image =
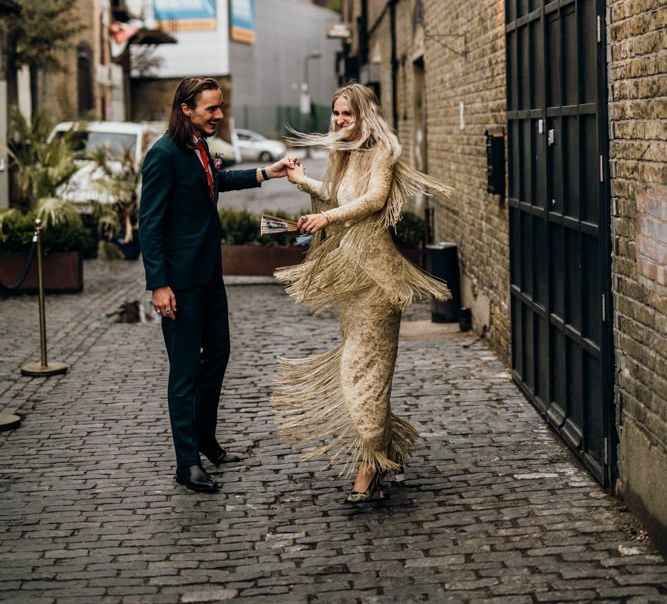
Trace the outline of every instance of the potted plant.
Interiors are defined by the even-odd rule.
[[[85,245],[89,235],[74,206],[55,198],[44,198],[36,208],[25,213],[15,209],[0,209],[0,282],[7,286],[16,282],[23,271],[32,242],[35,225],[35,218],[41,218],[43,227],[41,233],[44,258],[44,274],[45,288],[48,293],[73,293],[83,291],[83,265],[81,251]],[[38,288],[36,261],[33,261],[25,281],[15,292],[35,293]]]
[[[237,210],[224,208],[218,211],[223,235],[222,239],[223,271],[226,275],[271,276],[276,268],[296,264],[303,260],[308,247],[294,245],[296,233],[291,232],[260,236],[259,218],[247,210]],[[406,257],[421,267],[424,238],[424,221],[413,212],[405,212],[392,235],[397,246]],[[298,219],[279,210],[272,210],[266,212],[277,217],[293,220]]]
[[[97,183],[111,199],[110,203],[93,202],[93,214],[97,223],[104,256],[114,255],[108,247],[108,242],[113,243],[126,260],[135,260],[139,257],[140,251],[138,232],[138,204],[141,173],[141,166],[136,165],[133,148],[123,149],[119,157],[110,157],[104,148],[95,153],[95,160],[105,176]]]
[[[41,111],[29,122],[16,108],[12,107],[10,111],[10,118],[8,136],[8,149],[12,179],[12,191],[15,205],[26,212],[42,199],[56,197],[56,190],[67,182],[78,169],[74,159],[73,140],[79,129],[74,129],[60,137],[50,137],[52,123],[46,111]]]
[[[81,291],[83,287],[83,268],[81,252],[89,236],[74,206],[56,198],[56,191],[77,169],[72,152],[72,138],[74,134],[61,137],[49,137],[51,127],[47,112],[39,112],[30,123],[17,109],[13,108],[10,115],[9,142],[9,152],[13,182],[13,191],[17,208],[5,209],[0,212],[0,281],[6,285],[14,284],[22,271],[31,245],[36,216],[41,218],[43,227],[42,233],[45,285],[48,292]],[[35,291],[37,287],[36,263],[34,261],[30,271],[19,291]]]
[[[405,211],[402,215],[401,219],[397,224],[395,229],[390,232],[396,245],[406,258],[418,266],[422,266],[423,262],[423,250],[425,239],[425,223],[423,219],[416,214],[410,211]]]
[[[220,222],[222,230],[222,239],[223,271],[225,275],[268,276],[272,276],[276,268],[296,264],[302,261],[308,248],[293,245],[296,233],[284,233],[268,236],[260,236],[260,218],[245,210],[237,210],[222,208],[219,212]],[[284,212],[274,210],[267,213],[280,217],[295,220]]]

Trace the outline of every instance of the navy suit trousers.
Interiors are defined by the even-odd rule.
[[[207,285],[175,290],[177,311],[175,319],[162,318],[162,329],[169,359],[168,404],[178,467],[194,465],[200,463],[199,451],[209,449],[214,445],[220,392],[229,357],[230,347],[227,300],[224,284],[219,277],[215,282]]]

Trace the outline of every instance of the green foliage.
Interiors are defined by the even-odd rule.
[[[325,8],[329,8],[327,9],[340,13],[338,14],[342,14],[342,4],[341,0],[327,0],[325,3]]]
[[[24,214],[14,209],[0,210],[0,251],[27,251],[30,247],[35,227],[35,219],[38,215],[43,220],[42,241],[44,251],[80,251],[86,243],[89,234],[73,207],[66,208],[59,212],[56,220],[53,216],[54,205],[51,201],[51,207],[29,212]],[[60,204],[69,205],[58,200]]]
[[[297,235],[293,232],[260,236],[260,218],[244,209],[238,210],[223,208],[218,211],[223,234],[223,243],[233,245],[255,244],[259,245],[278,246],[293,245]],[[392,233],[392,237],[397,246],[408,248],[421,248],[424,242],[425,232],[425,225],[424,220],[414,213],[406,211]],[[266,210],[265,213],[281,218],[296,221],[298,217],[293,216],[281,210]],[[310,213],[305,209],[301,214]]]
[[[403,214],[395,229],[392,233],[392,237],[396,245],[400,247],[411,248],[420,248],[423,246],[425,237],[425,224],[424,220],[413,212],[407,211]]]
[[[120,157],[115,159],[114,163],[109,163],[107,149],[98,149],[94,154],[94,159],[102,170],[105,177],[99,181],[99,185],[109,196],[113,200],[111,204],[94,203],[94,216],[98,223],[99,235],[110,240],[116,239],[123,231],[125,244],[133,240],[133,233],[138,221],[138,192],[141,175],[141,166],[137,167],[134,160],[134,151],[131,147],[123,150]]]
[[[219,212],[220,223],[222,230],[222,239],[223,243],[233,245],[240,245],[254,243],[259,233],[259,219],[247,210],[237,210],[222,208]]]
[[[37,113],[30,123],[15,107],[11,107],[8,138],[10,161],[15,173],[15,182],[19,205],[26,208],[44,198],[54,197],[59,186],[67,182],[78,168],[75,162],[72,147],[73,136],[81,130],[75,129],[54,138],[49,142],[48,138],[53,126],[49,114],[43,110]]]
[[[72,13],[77,0],[21,0],[22,12],[9,20],[9,60],[15,69],[25,65],[39,69],[46,69],[60,66],[58,59],[59,53],[70,48],[72,36],[81,31],[82,24]]]
[[[260,218],[244,209],[240,210],[221,208],[219,212],[223,243],[231,245],[241,245],[250,244],[274,246],[285,246],[294,244],[296,233],[283,233],[267,236],[260,236]],[[281,210],[272,210],[266,212],[274,216],[291,220],[297,219]]]

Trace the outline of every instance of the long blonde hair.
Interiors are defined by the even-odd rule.
[[[352,83],[338,89],[333,96],[331,104],[332,116],[329,130],[326,134],[312,133],[308,134],[295,131],[290,139],[295,146],[317,146],[329,148],[329,155],[324,175],[324,182],[332,200],[336,199],[339,184],[353,152],[359,152],[360,159],[356,195],[363,194],[368,183],[371,169],[379,154],[384,160],[389,159],[394,166],[394,175],[387,205],[379,223],[382,228],[393,226],[398,222],[405,202],[408,198],[420,193],[427,194],[434,193],[445,198],[451,194],[452,189],[434,178],[413,169],[400,159],[401,145],[385,118],[377,98],[372,89],[358,83]],[[336,101],[341,97],[346,99],[350,105],[353,121],[349,127],[336,129],[333,111]]]

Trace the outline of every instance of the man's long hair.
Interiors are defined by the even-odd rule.
[[[217,81],[212,78],[190,77],[186,77],[179,84],[174,95],[167,133],[178,146],[186,148],[194,149],[194,132],[190,118],[183,113],[181,106],[184,103],[194,109],[196,106],[199,95],[206,90],[221,90],[220,86]]]

